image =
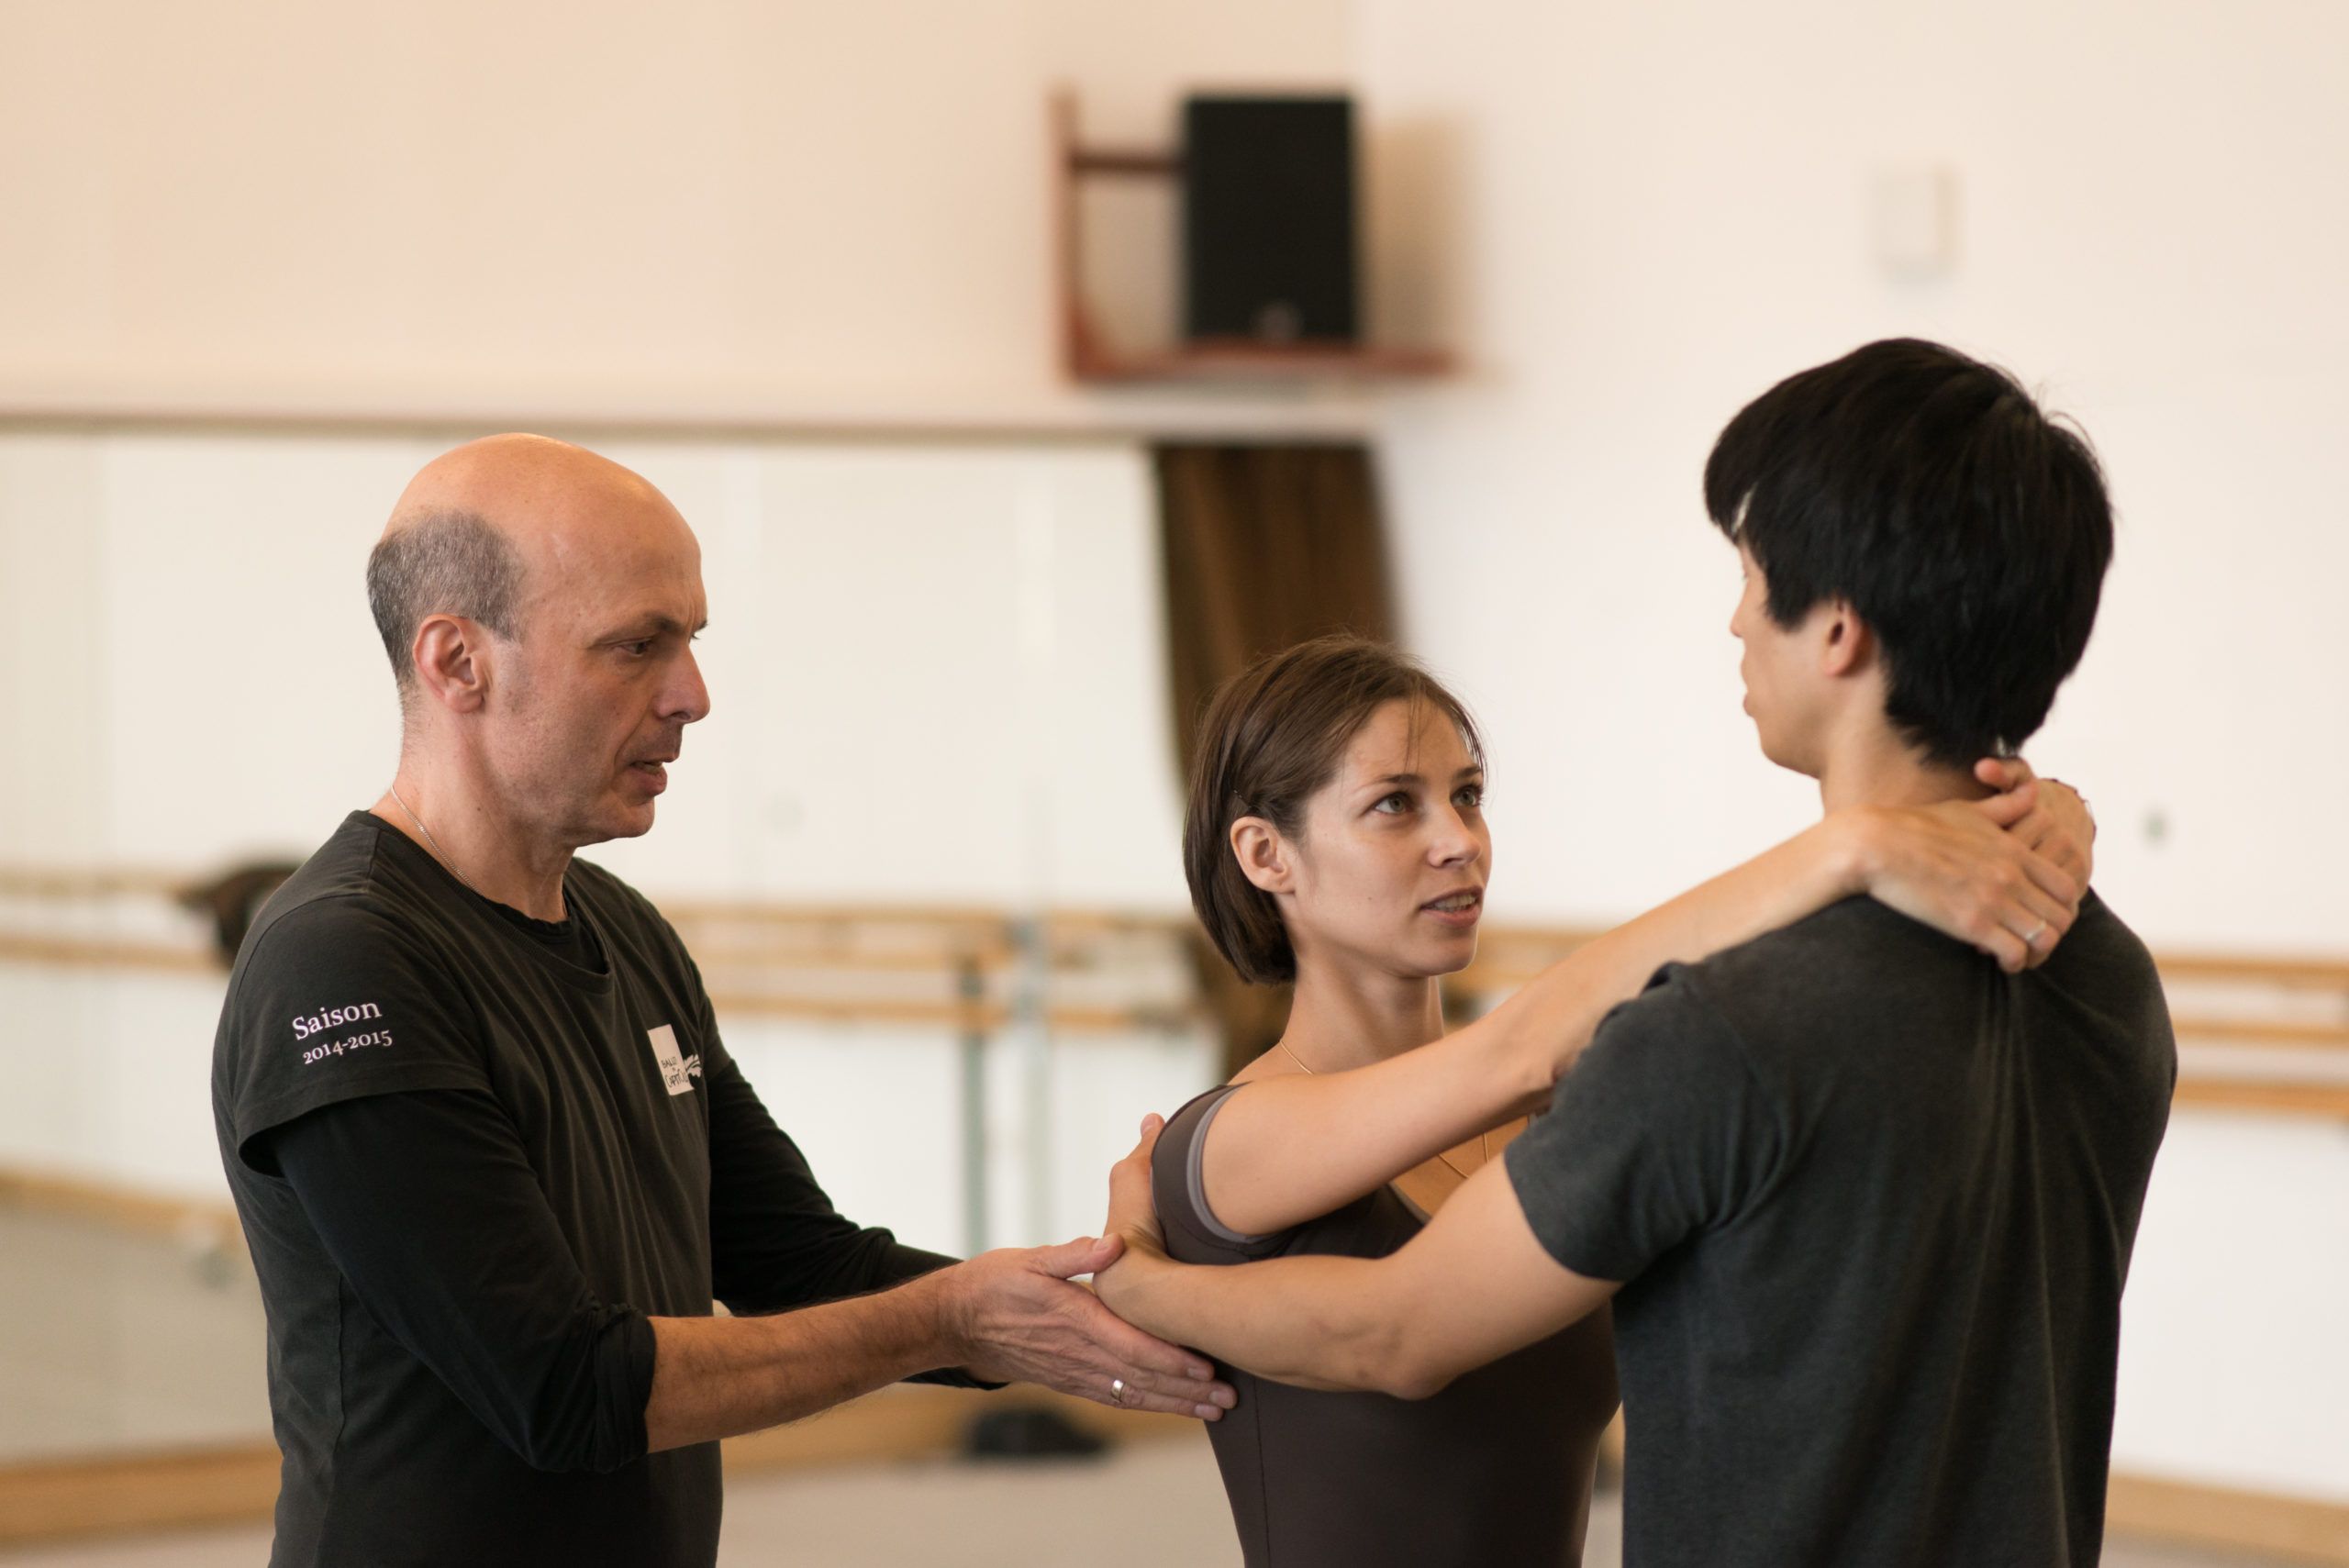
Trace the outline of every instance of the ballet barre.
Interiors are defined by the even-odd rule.
[[[1208,1021],[1185,952],[1193,932],[1187,915],[1063,907],[1030,915],[989,905],[803,903],[740,897],[674,896],[657,900],[702,968],[720,1016],[949,1029],[963,1040],[966,1100],[984,1089],[978,1066],[994,1037],[1017,1027],[1082,1039],[1175,1031]],[[2179,1106],[2349,1119],[2349,958],[2190,951],[2156,954],[2181,1052]],[[220,972],[184,894],[208,880],[200,873],[142,866],[0,866],[0,963],[185,975]],[[1447,1004],[1457,1017],[1475,1017],[1598,933],[1585,927],[1492,925],[1485,930],[1476,961],[1447,983]],[[139,906],[135,919],[108,916]]]

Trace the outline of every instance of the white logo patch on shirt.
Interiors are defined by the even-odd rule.
[[[702,1062],[698,1052],[689,1056],[682,1054],[672,1026],[664,1024],[648,1030],[648,1039],[668,1094],[673,1097],[690,1092],[694,1086],[692,1079],[701,1075]]]
[[[385,1028],[345,1034],[328,1041],[317,1038],[346,1026],[384,1019],[381,1006],[369,1002],[318,1007],[311,1013],[291,1019],[292,1033],[301,1047],[301,1061],[305,1066],[371,1048],[393,1046],[393,1032]]]

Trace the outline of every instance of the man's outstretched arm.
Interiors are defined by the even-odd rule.
[[[1383,1260],[1305,1256],[1230,1266],[1195,1266],[1173,1262],[1163,1251],[1151,1200],[1149,1161],[1160,1123],[1149,1118],[1141,1145],[1112,1171],[1108,1233],[1125,1240],[1125,1255],[1096,1276],[1102,1299],[1134,1326],[1275,1381],[1326,1390],[1375,1390],[1410,1399],[1430,1396],[1464,1373],[1552,1334],[1610,1300],[1620,1283],[1584,1277],[1554,1262],[1530,1229],[1502,1162],[1489,1162],[1451,1198],[1419,1237]]]
[[[986,1380],[1034,1381],[1108,1403],[1214,1418],[1233,1396],[1204,1363],[1120,1322],[1072,1277],[1095,1270],[1117,1251],[1108,1241],[987,1253],[887,1290],[767,1318],[652,1317],[593,1296],[500,1106],[486,1094],[415,1090],[330,1105],[263,1135],[269,1168],[292,1184],[320,1240],[367,1308],[524,1461],[540,1469],[608,1471],[653,1451],[734,1435],[800,1418],[930,1367],[962,1366]]]
[[[1214,1419],[1233,1396],[1204,1362],[1120,1321],[1071,1278],[1093,1272],[1119,1254],[1117,1242],[1087,1238],[1043,1250],[999,1250],[874,1294],[772,1316],[744,1318],[652,1318],[658,1350],[644,1419],[651,1451],[737,1434],[796,1419],[930,1367],[957,1364],[989,1381],[1031,1381],[1098,1402]]]

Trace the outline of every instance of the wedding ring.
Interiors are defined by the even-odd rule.
[[[1122,1406],[1125,1402],[1126,1385],[1122,1377],[1111,1379],[1110,1389],[1113,1403]]]
[[[2024,939],[2027,947],[2035,949],[2038,941],[2049,929],[2049,924],[2043,920],[2038,924],[2033,931],[2026,935]]]

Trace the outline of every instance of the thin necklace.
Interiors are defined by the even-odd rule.
[[[477,896],[486,899],[486,895],[458,871],[450,857],[417,815],[400,794],[395,782],[390,787],[390,792],[407,817],[422,835],[434,858],[464,886]]]
[[[1286,1044],[1285,1040],[1275,1040],[1275,1047],[1285,1054],[1307,1075],[1316,1075],[1315,1071],[1308,1064]],[[1449,1169],[1464,1180],[1475,1173],[1475,1168],[1464,1168],[1452,1159],[1449,1151],[1439,1152],[1438,1159]],[[1480,1132],[1477,1140],[1478,1151],[1484,1161],[1488,1162],[1491,1157],[1488,1141],[1489,1132]]]

